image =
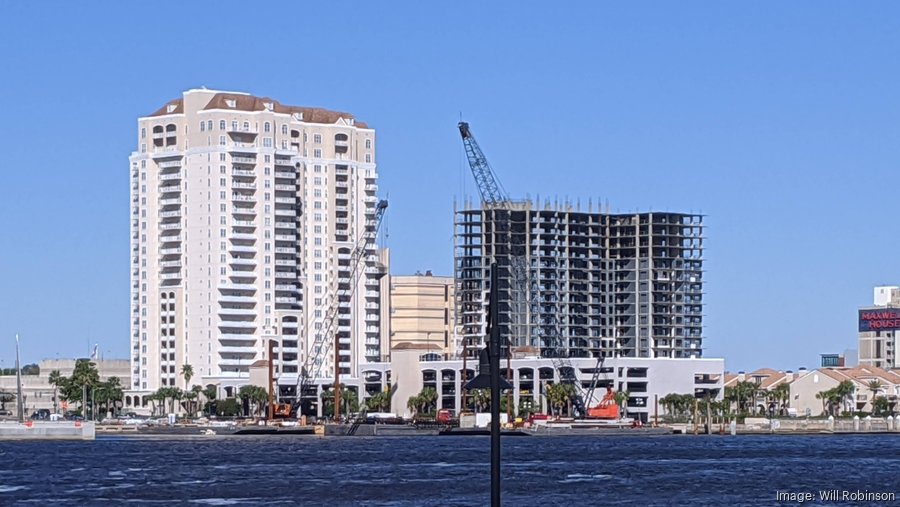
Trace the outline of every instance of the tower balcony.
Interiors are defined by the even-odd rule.
[[[179,168],[183,165],[179,155],[179,160],[167,160],[158,162],[157,166],[161,169]]]
[[[238,156],[236,155],[231,157],[231,161],[233,164],[256,165],[256,157]]]
[[[257,327],[255,321],[237,321],[223,320],[217,325],[221,329],[254,329]]]
[[[218,313],[219,315],[240,316],[248,316],[255,317],[257,312],[255,309],[233,308],[219,308]]]

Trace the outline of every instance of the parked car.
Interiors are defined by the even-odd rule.
[[[64,419],[72,421],[79,421],[83,420],[83,417],[76,411],[68,411],[64,413]]]
[[[5,417],[12,416],[12,412],[8,410],[0,410],[0,417]]]
[[[49,420],[51,413],[49,409],[41,409],[34,411],[31,415],[31,420]]]

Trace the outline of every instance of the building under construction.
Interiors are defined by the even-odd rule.
[[[703,276],[703,228],[701,215],[663,212],[613,214],[589,210],[585,212],[570,205],[541,206],[528,201],[511,203],[504,210],[489,206],[478,208],[467,202],[455,210],[455,266],[458,333],[469,357],[484,345],[491,258],[499,265],[500,284],[501,332],[514,349],[532,350],[545,357],[700,358],[702,354]],[[528,273],[525,280],[519,280],[511,266],[524,261]]]

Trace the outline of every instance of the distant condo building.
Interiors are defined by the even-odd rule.
[[[391,275],[390,280],[390,326],[391,346],[402,343],[428,346],[440,351],[435,353],[436,357],[428,359],[448,359],[456,356],[459,348],[455,331],[455,298],[453,276],[434,276],[430,270],[424,274],[418,273],[411,275]]]
[[[189,363],[195,372],[190,384],[219,385],[229,396],[237,386],[247,383],[251,364],[268,357],[268,342],[276,341],[273,357],[280,383],[293,384],[308,357],[333,338],[324,336],[323,321],[342,289],[338,280],[350,279],[350,255],[362,235],[373,232],[377,185],[374,130],[347,113],[284,104],[244,93],[194,89],[138,121],[136,151],[130,156],[131,292],[131,374],[126,382],[134,393],[150,393],[161,387],[187,387],[180,371]],[[381,353],[380,271],[373,245],[355,279],[352,299],[342,292],[336,306],[340,372],[345,376],[356,375],[359,363],[379,361]],[[311,368],[325,378],[334,374],[334,349]]]
[[[493,256],[503,266],[510,264],[510,251],[519,251],[530,271],[524,289],[502,269],[500,283],[501,305],[507,305],[512,313],[501,325],[514,348],[533,350],[546,357],[701,358],[703,346],[703,234],[702,215],[662,212],[611,214],[594,211],[581,211],[571,206],[540,206],[528,201],[514,204],[508,232],[492,230],[492,211],[467,205],[456,210],[455,233],[456,302],[459,331],[470,356],[478,351],[486,331],[486,297],[490,281],[489,259]],[[495,244],[499,238],[508,238],[509,244]]]
[[[858,331],[858,352],[860,365],[869,365],[881,368],[897,368],[897,335],[900,330],[900,287],[892,286],[879,286],[874,288],[873,306],[859,308]]]

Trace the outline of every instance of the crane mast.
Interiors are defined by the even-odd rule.
[[[503,261],[496,262],[499,268],[507,267],[511,283],[510,288],[511,293],[510,303],[515,309],[511,334],[524,334],[528,332],[528,325],[523,333],[522,326],[516,321],[521,313],[522,304],[538,304],[537,294],[530,297],[527,293],[531,287],[529,280],[529,271],[524,247],[515,249],[511,237],[510,223],[513,207],[510,199],[472,133],[467,122],[459,122],[458,127],[466,153],[468,162],[481,196],[485,213],[489,213],[493,228],[491,232],[494,236],[493,247],[493,256],[495,260],[500,250],[504,249],[508,254],[508,265]],[[508,335],[504,340],[508,348],[511,341]],[[537,315],[537,311],[531,311],[532,316]]]
[[[339,352],[338,341],[341,335],[336,331],[341,300],[352,298],[356,291],[358,282],[364,271],[366,253],[374,242],[389,203],[384,199],[377,203],[372,224],[366,226],[366,230],[358,240],[350,256],[349,263],[349,276],[338,278],[338,291],[328,307],[323,320],[321,329],[315,333],[312,347],[307,347],[314,353],[308,353],[304,366],[301,370],[300,385],[297,394],[297,411],[302,405],[302,399],[311,381],[321,377],[327,355],[334,349],[334,366],[335,418],[340,416],[340,383]]]
[[[576,412],[583,418],[587,412],[586,403],[590,403],[597,381],[596,374],[592,381],[590,391],[586,391],[578,380],[564,344],[556,312],[545,312],[541,310],[539,280],[527,260],[527,246],[514,245],[511,236],[511,217],[514,206],[472,133],[467,122],[460,122],[458,126],[464,145],[469,165],[481,196],[485,213],[490,212],[493,224],[493,255],[495,259],[501,245],[509,254],[509,273],[512,295],[510,304],[515,308],[514,319],[518,316],[524,302],[532,326],[524,325],[526,334],[536,335],[539,340],[543,336],[545,325],[551,329],[549,347],[541,342],[542,355],[549,356],[562,382],[573,384],[576,389],[572,401]],[[595,374],[602,364],[602,353],[597,366]],[[511,340],[506,336],[507,347]],[[504,265],[498,261],[498,266]]]

